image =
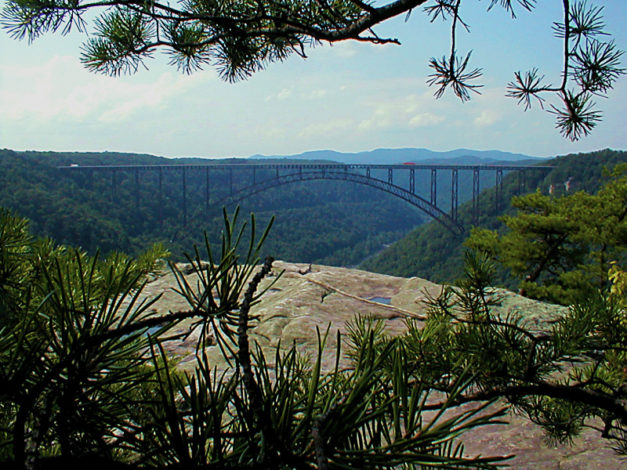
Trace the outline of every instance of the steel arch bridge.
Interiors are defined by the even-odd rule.
[[[227,164],[118,165],[79,166],[75,164],[58,168],[64,173],[85,174],[91,183],[95,174],[110,175],[111,199],[115,201],[118,185],[125,176],[134,182],[136,206],[140,207],[140,185],[149,172],[157,174],[156,195],[162,208],[164,178],[173,174],[180,174],[183,226],[188,224],[188,178],[192,175],[200,175],[204,181],[205,212],[215,208],[234,204],[251,196],[278,186],[299,182],[322,180],[344,181],[368,186],[390,194],[407,202],[436,220],[453,233],[462,234],[465,229],[458,217],[459,172],[472,172],[472,222],[477,223],[479,215],[480,172],[492,172],[495,176],[494,204],[497,209],[503,204],[503,175],[506,171],[518,173],[518,194],[526,191],[526,174],[531,171],[549,172],[552,168],[548,166],[491,165],[356,164],[312,163]],[[438,206],[437,190],[438,172],[450,172],[450,212]],[[226,172],[228,196],[215,200],[211,200],[211,174]],[[429,200],[416,194],[416,172],[425,171],[430,175],[428,184],[430,191]],[[407,184],[403,186],[395,182],[395,177],[400,172]],[[236,190],[234,184],[246,181],[247,175],[251,183]],[[259,180],[259,173],[273,172],[273,176]],[[381,177],[381,172],[388,177]]]
[[[390,182],[339,169],[330,169],[322,168],[277,176],[246,187],[219,201],[216,206],[220,207],[235,204],[256,194],[280,186],[297,182],[320,180],[334,180],[347,181],[375,188],[393,195],[406,201],[440,222],[449,230],[455,233],[463,233],[464,229],[462,225],[448,214],[418,195]]]

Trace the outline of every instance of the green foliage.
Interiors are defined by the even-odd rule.
[[[114,271],[110,275],[115,277],[118,273],[113,268],[129,264],[132,270],[140,273],[156,275],[165,268],[165,260],[171,256],[171,253],[167,250],[161,241],[152,245],[146,250],[138,255],[136,259],[134,259],[122,252],[114,252],[109,254],[105,260],[105,264],[112,267]]]
[[[457,279],[464,266],[464,237],[455,237],[435,222],[431,222],[415,229],[403,238],[377,255],[361,264],[361,268],[381,273],[408,277],[417,276],[436,282],[452,283]],[[558,157],[545,163],[555,167],[549,174],[540,178],[536,177],[528,181],[528,188],[539,188],[542,194],[547,195],[552,185],[554,189],[554,197],[567,193],[564,183],[570,181],[570,193],[584,191],[590,194],[596,193],[608,179],[603,176],[605,167],[611,172],[617,165],[627,163],[627,151],[602,150],[596,152]],[[499,217],[505,214],[513,216],[514,210],[510,204],[498,211],[494,208],[494,189],[489,189],[482,192],[479,198],[480,218],[477,226],[494,232],[503,233],[506,229]],[[518,288],[518,281],[506,270],[497,265],[496,284],[511,288]],[[515,175],[505,175],[503,187],[504,200],[508,200],[517,194],[517,183]],[[463,224],[472,225],[472,205],[467,203],[459,206],[459,217]],[[480,243],[482,249],[487,249],[484,241]]]
[[[456,439],[467,430],[498,421],[503,411],[490,407],[499,396],[546,428],[551,437],[564,442],[595,416],[605,423],[603,434],[624,447],[624,401],[626,328],[624,306],[611,295],[596,295],[570,309],[567,315],[539,327],[528,327],[521,312],[501,319],[491,309],[499,300],[490,289],[494,269],[486,259],[467,255],[465,280],[431,299],[428,318],[424,325],[408,321],[408,333],[396,339],[384,335],[382,323],[361,319],[350,328],[349,351],[352,366],[323,372],[321,360],[327,337],[319,333],[317,353],[312,361],[300,356],[294,346],[283,353],[279,347],[272,362],[267,360],[262,350],[249,343],[247,330],[255,325],[249,309],[259,298],[258,285],[271,268],[271,259],[256,267],[268,230],[257,236],[253,217],[249,232],[225,214],[221,246],[216,252],[208,241],[189,258],[196,281],[191,282],[172,264],[180,293],[189,304],[186,310],[158,316],[150,309],[156,299],[141,300],[145,275],[161,251],[153,250],[152,261],[142,264],[118,254],[105,260],[31,239],[22,219],[3,213],[3,255],[14,264],[6,285],[12,286],[10,308],[14,325],[0,329],[0,434],[0,462],[20,468],[50,468],[60,462],[159,468],[182,466],[200,468],[358,468],[491,467],[498,459],[465,457]],[[195,370],[181,373],[165,351],[173,325],[190,318],[200,331]],[[221,372],[214,368],[204,350],[215,337],[231,365]],[[31,268],[33,273],[26,285],[20,276]],[[458,406],[477,401],[476,407]]]
[[[611,175],[611,180],[593,196],[582,191],[557,198],[536,193],[514,198],[511,203],[519,212],[515,215],[501,218],[510,231],[500,237],[494,230],[474,229],[466,243],[468,247],[487,253],[510,269],[515,276],[521,279],[520,292],[532,297],[567,304],[573,303],[577,297],[595,288],[607,290],[609,286],[607,275],[611,262],[625,263],[624,255],[627,241],[627,164],[616,165]]]
[[[395,345],[407,353],[406,371],[414,378],[414,383],[446,391],[460,379],[468,379],[468,388],[455,397],[455,405],[501,397],[515,410],[522,413],[545,429],[549,440],[566,443],[587,426],[594,426],[594,419],[600,419],[604,425],[601,434],[623,453],[627,450],[626,431],[627,408],[625,402],[627,328],[624,305],[607,293],[596,292],[569,308],[566,314],[550,319],[539,325],[533,325],[525,319],[525,312],[514,312],[505,317],[494,315],[492,307],[500,301],[492,288],[494,267],[488,257],[467,253],[465,277],[455,286],[444,287],[438,296],[430,298],[428,316],[424,325],[410,319],[407,334],[396,339],[385,338],[377,344],[380,350]],[[360,343],[363,330],[378,331],[380,324],[353,326],[353,342]]]
[[[8,323],[12,320],[13,312],[25,301],[20,294],[20,287],[23,280],[28,281],[32,275],[32,270],[24,260],[29,254],[33,240],[28,230],[27,220],[15,220],[7,210],[0,208],[0,324]]]
[[[321,359],[326,337],[319,336],[318,354],[312,362],[300,357],[294,346],[284,354],[278,349],[271,367],[261,350],[249,344],[247,331],[250,326],[249,310],[263,292],[257,292],[258,284],[271,268],[271,260],[256,268],[267,231],[257,237],[252,217],[247,247],[240,247],[247,228],[225,214],[221,246],[216,253],[209,242],[190,259],[198,290],[172,265],[181,293],[190,309],[159,316],[150,308],[157,299],[142,299],[143,280],[162,250],[155,249],[142,263],[118,254],[103,261],[79,251],[41,243],[37,251],[22,219],[3,212],[2,248],[13,266],[5,285],[12,287],[11,296],[21,302],[5,302],[15,325],[0,329],[0,464],[17,468],[47,468],[83,465],[164,468],[175,466],[190,468],[388,468],[403,465],[416,468],[437,466],[488,468],[499,459],[466,457],[455,439],[466,430],[493,422],[499,412],[480,413],[481,409],[444,413],[469,384],[465,378],[450,384],[450,397],[428,419],[424,413],[431,387],[416,384],[406,370],[407,355],[392,344],[381,348],[373,334],[364,331],[350,368],[322,372]],[[196,369],[190,373],[179,372],[164,348],[173,325],[190,318],[204,332],[212,330],[233,364],[220,374],[206,357],[209,334],[199,334]],[[31,269],[36,273],[28,279],[20,276]]]
[[[187,225],[183,224],[183,204],[180,171],[164,172],[161,201],[155,194],[159,187],[157,171],[144,172],[136,187],[133,170],[116,172],[114,192],[110,173],[60,173],[56,166],[77,163],[84,165],[145,165],[172,164],[172,160],[133,154],[93,153],[14,152],[0,149],[0,207],[10,208],[30,220],[33,233],[53,238],[60,243],[83,248],[88,254],[122,252],[138,257],[149,244],[160,243],[172,254],[172,259],[182,261],[189,246],[204,244],[203,234],[207,233],[212,244],[219,243],[222,224],[221,207],[205,206],[205,172],[187,172]],[[395,240],[423,221],[423,217],[416,209],[397,199],[370,188],[338,182],[323,181],[282,186],[241,202],[243,210],[256,213],[261,224],[265,224],[275,216],[275,235],[265,245],[277,258],[301,262],[353,266]],[[210,175],[211,200],[216,202],[229,194],[228,172],[213,169]],[[247,180],[251,175],[244,173],[243,181],[235,181],[235,189],[253,182]],[[274,175],[257,171],[258,179]],[[377,200],[377,212],[370,210],[375,196]],[[182,160],[188,163],[198,164],[198,160]]]

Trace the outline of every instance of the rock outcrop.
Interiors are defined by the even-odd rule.
[[[366,315],[385,320],[387,333],[397,334],[405,330],[405,318],[424,318],[426,307],[424,300],[439,293],[443,286],[418,278],[400,278],[351,269],[291,263],[275,261],[272,275],[262,281],[261,288],[268,290],[250,312],[257,317],[250,332],[250,340],[259,344],[271,363],[277,346],[286,348],[294,344],[303,353],[316,354],[318,331],[323,335],[328,331],[326,347],[323,357],[323,368],[330,370],[335,365],[337,332],[346,333],[346,324],[357,315]],[[586,431],[570,446],[552,446],[546,443],[541,429],[522,416],[509,415],[509,425],[496,425],[479,428],[463,438],[467,453],[474,455],[517,455],[507,463],[515,469],[599,469],[609,470],[623,468],[626,462],[614,453],[595,431]],[[537,302],[505,290],[494,289],[502,300],[496,310],[503,315],[516,311],[523,313],[532,326],[541,324],[563,311],[563,307]],[[162,295],[154,307],[160,314],[189,308],[184,299],[175,292],[176,283],[173,274],[166,274],[149,283],[143,294],[147,296]],[[198,332],[193,332],[183,341],[173,341],[167,346],[171,353],[178,356],[183,369],[193,369],[195,361],[194,353]],[[207,348],[207,354],[218,368],[227,367],[218,346]],[[178,331],[184,331],[192,325],[189,321],[178,326]],[[188,273],[190,284],[194,285],[193,275]]]

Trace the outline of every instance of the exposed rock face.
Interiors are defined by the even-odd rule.
[[[295,343],[300,352],[316,354],[318,330],[323,335],[328,332],[322,367],[328,370],[335,365],[337,332],[346,333],[346,323],[357,315],[367,315],[385,320],[386,330],[391,334],[397,334],[405,330],[405,317],[423,317],[426,309],[424,302],[427,295],[435,296],[441,291],[441,286],[419,278],[402,278],[343,268],[288,263],[276,261],[273,266],[273,275],[262,282],[261,287],[269,289],[250,312],[257,317],[250,332],[250,339],[261,346],[269,362],[273,362],[275,347],[287,348]],[[627,462],[620,459],[594,431],[587,431],[570,446],[552,447],[544,442],[542,430],[521,416],[510,416],[510,424],[479,428],[463,438],[468,455],[517,455],[509,464],[514,469],[601,469],[608,470],[625,468]],[[523,312],[531,325],[540,325],[542,321],[557,315],[562,308],[527,299],[511,292],[498,289],[497,293],[502,297],[501,305],[496,308],[503,314],[514,311]],[[148,284],[144,293],[149,296],[163,294],[154,307],[160,314],[189,308],[184,299],[174,292],[176,285],[173,274],[167,274]],[[193,368],[197,332],[193,332],[185,341],[171,342],[168,349],[180,357],[182,368]],[[217,345],[206,350],[211,360],[220,368],[226,365]],[[188,323],[180,326],[178,330],[189,329]],[[194,286],[193,275],[189,274],[189,283]]]

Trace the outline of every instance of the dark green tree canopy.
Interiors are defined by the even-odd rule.
[[[461,54],[455,37],[459,28],[470,28],[460,13],[460,6],[472,3],[468,0],[396,0],[386,2],[362,0],[180,0],[172,3],[147,0],[8,0],[0,18],[1,25],[12,37],[32,40],[49,31],[65,33],[74,28],[91,34],[83,47],[82,60],[90,70],[112,75],[135,72],[158,49],[166,50],[172,64],[187,73],[206,66],[215,66],[224,80],[233,81],[245,78],[272,62],[281,61],[293,54],[305,57],[307,49],[319,43],[352,40],[374,43],[401,43],[397,38],[379,36],[372,28],[394,17],[421,9],[433,21],[441,19],[450,22],[452,31],[449,51],[440,58],[431,58],[430,65],[433,71],[427,82],[436,88],[435,97],[441,97],[448,88],[464,102],[480,89],[481,69],[470,65],[470,54]],[[538,69],[515,72],[513,81],[508,84],[508,95],[528,109],[534,101],[556,116],[556,126],[565,137],[576,140],[588,134],[602,117],[593,101],[594,97],[605,94],[623,73],[620,60],[622,53],[605,31],[601,6],[585,0],[562,0],[564,15],[553,25],[554,33],[564,44],[564,54],[555,59],[562,62],[562,74],[558,84],[550,84]],[[481,4],[476,3],[470,8],[505,8],[514,18],[520,10],[534,11],[537,0],[490,0]]]
[[[426,315],[408,320],[406,333],[389,337],[382,321],[361,316],[349,324],[345,343],[338,333],[335,365],[326,371],[321,360],[328,334],[317,331],[317,351],[303,356],[294,345],[266,352],[248,336],[258,323],[253,306],[281,275],[273,272],[271,257],[261,267],[259,254],[270,227],[259,236],[253,215],[248,228],[225,214],[223,238],[217,249],[208,242],[195,250],[185,270],[169,265],[185,307],[162,314],[153,308],[160,296],[145,295],[146,274],[161,269],[163,250],[157,245],[136,260],[118,253],[105,259],[31,237],[26,221],[0,208],[0,468],[38,470],[63,468],[239,470],[280,469],[352,469],[495,468],[505,457],[467,456],[458,437],[483,425],[501,423],[506,406],[542,425],[550,439],[564,443],[588,426],[598,431],[618,452],[627,453],[627,364],[624,282],[619,268],[610,293],[598,292],[566,310],[536,322],[518,310],[498,313],[493,309],[503,298],[492,288],[494,268],[484,257],[468,255],[463,279],[455,286],[444,287],[438,296],[428,296]],[[182,371],[167,351],[167,342],[195,341],[192,370]],[[214,345],[223,353],[222,371],[206,350]],[[240,256],[238,248],[247,229],[251,239]],[[349,363],[343,367],[338,359],[345,349]]]
[[[604,291],[609,288],[608,273],[613,262],[624,266],[627,241],[627,164],[616,165],[610,176],[610,180],[594,195],[581,191],[560,197],[555,197],[538,192],[513,198],[512,204],[519,212],[515,215],[506,215],[502,219],[509,231],[501,236],[495,231],[475,227],[466,243],[469,247],[485,253],[509,268],[514,276],[520,279],[521,294],[566,305],[573,303],[581,292],[589,292],[597,289]]]

